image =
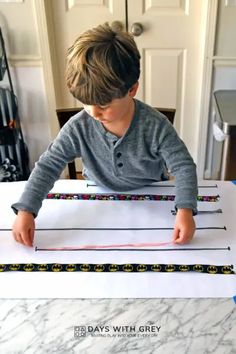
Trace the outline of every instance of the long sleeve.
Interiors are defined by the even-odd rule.
[[[68,124],[63,127],[54,141],[41,156],[30,176],[20,200],[16,203],[12,205],[12,209],[17,213],[20,210],[28,211],[37,216],[38,212],[41,207],[43,201],[47,194],[51,189],[65,167],[67,163],[80,156],[79,145],[74,143],[76,140],[73,135],[74,134],[70,126]]]
[[[181,139],[178,136],[175,130],[171,124],[167,121],[163,121],[162,128],[160,129],[161,133],[159,137],[159,145],[158,149],[172,175],[175,177],[176,195],[175,201],[175,205],[177,209],[182,208],[190,208],[196,211],[197,205],[197,181],[196,166],[185,145]]]

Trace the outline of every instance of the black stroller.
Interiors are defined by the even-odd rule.
[[[17,106],[17,99],[14,93],[13,87],[8,64],[2,32],[0,27],[0,182],[6,182],[23,180],[27,180],[29,176],[29,163],[28,150],[23,138]],[[6,87],[1,84],[6,72],[7,76],[9,87]]]

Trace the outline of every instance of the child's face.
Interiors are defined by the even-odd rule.
[[[133,108],[133,97],[135,96],[138,86],[138,82],[130,89],[126,96],[121,98],[112,100],[110,103],[104,106],[87,105],[83,105],[86,112],[96,120],[100,121],[101,123],[108,124],[116,123],[124,120],[129,118],[130,113]]]

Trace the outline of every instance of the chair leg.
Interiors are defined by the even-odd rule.
[[[74,179],[78,178],[76,176],[76,172],[75,163],[73,162],[69,163],[68,162],[69,177],[70,179]]]

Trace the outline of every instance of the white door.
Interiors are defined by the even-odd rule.
[[[206,9],[205,6],[208,1],[202,0],[128,0],[129,26],[129,30],[136,29],[135,23],[141,24],[143,28],[142,34],[135,37],[142,56],[142,73],[139,97],[147,103],[154,107],[171,108],[176,108],[175,125],[178,132],[188,147],[193,157],[196,158],[197,153],[199,114],[202,63],[201,60],[201,53],[204,42],[204,38],[202,38],[203,24]]]
[[[141,53],[142,59],[140,86],[137,97],[154,107],[167,108],[176,108],[175,127],[186,144],[195,160],[197,155],[200,103],[201,80],[202,74],[204,37],[205,33],[205,17],[208,1],[204,0],[127,0],[128,10],[128,26],[130,31],[136,28],[133,23],[140,23],[144,29],[141,35],[135,37],[136,41]],[[54,29],[54,40],[57,62],[57,75],[59,79],[57,87],[57,108],[67,108],[79,105],[68,92],[65,83],[64,75],[66,50],[73,42],[79,34],[92,27],[105,22],[121,21],[125,27],[126,15],[126,0],[52,0],[51,16],[53,17]]]

